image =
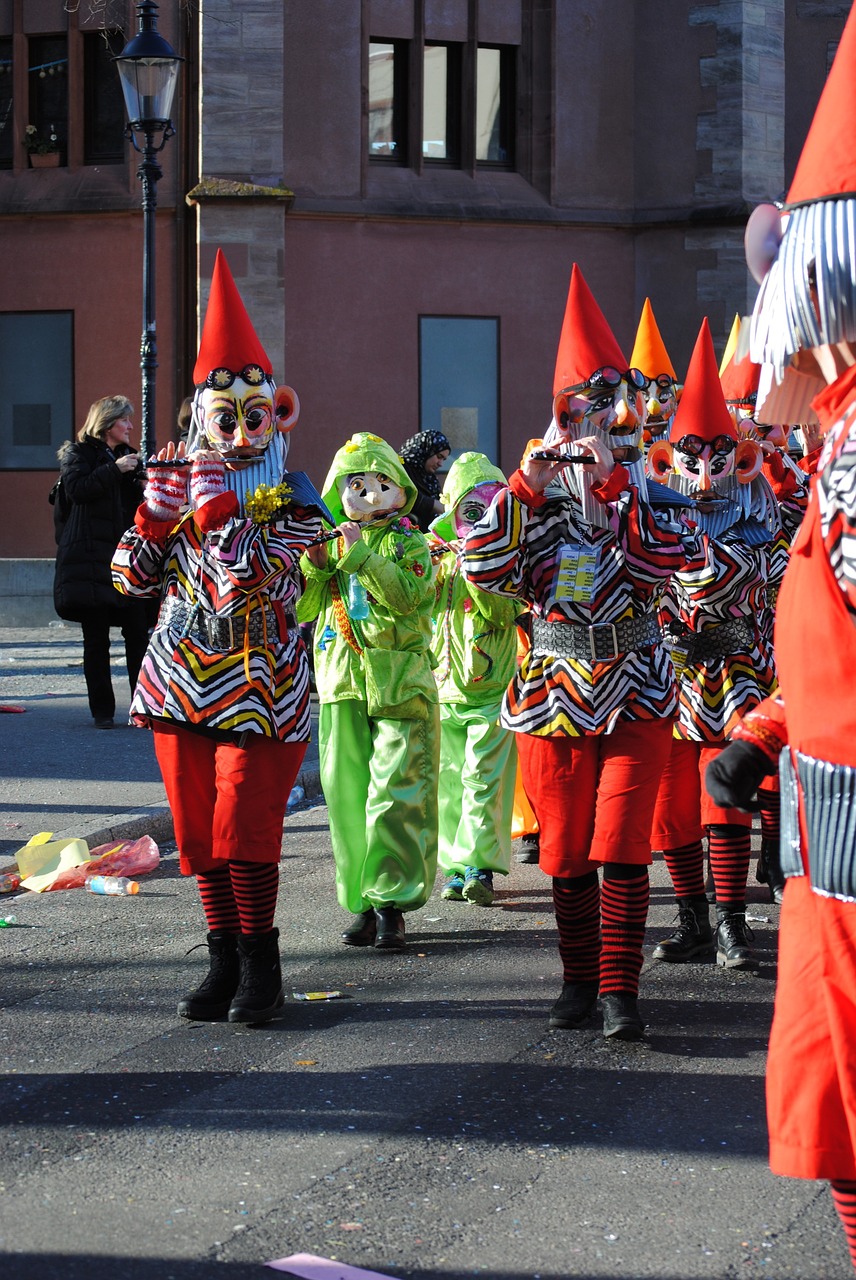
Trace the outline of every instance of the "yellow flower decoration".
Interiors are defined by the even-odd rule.
[[[292,488],[284,482],[274,487],[261,484],[251,493],[246,495],[244,504],[246,513],[253,522],[260,525],[271,523],[282,517],[293,493]]]

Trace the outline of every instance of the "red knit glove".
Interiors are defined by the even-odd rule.
[[[193,461],[190,480],[190,495],[193,508],[198,510],[213,498],[226,491],[225,476],[225,466],[222,460],[196,456]]]
[[[147,474],[147,481],[144,493],[144,501],[149,517],[156,521],[165,521],[177,519],[187,502],[188,476],[188,468],[182,466],[150,468]]]

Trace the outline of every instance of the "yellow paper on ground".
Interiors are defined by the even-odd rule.
[[[38,893],[49,887],[62,872],[90,861],[91,855],[86,841],[81,838],[77,838],[54,841],[50,839],[51,833],[40,833],[18,851],[15,855],[19,871],[22,877],[21,887]]]

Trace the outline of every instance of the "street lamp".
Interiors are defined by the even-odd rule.
[[[137,6],[138,32],[114,60],[117,65],[129,120],[125,134],[142,158],[137,174],[142,182],[144,226],[143,282],[143,324],[141,342],[142,397],[141,416],[141,454],[145,461],[156,449],[155,410],[155,373],[157,366],[155,307],[155,231],[156,185],[163,174],[156,156],[175,132],[170,119],[170,112],[180,64],[183,60],[157,31],[158,5],[152,0],[140,0]],[[142,148],[136,143],[135,132],[144,135]],[[160,133],[162,137],[157,147],[154,142]]]

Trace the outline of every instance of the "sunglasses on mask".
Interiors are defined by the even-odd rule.
[[[686,455],[696,457],[701,455],[705,448],[710,447],[714,453],[727,454],[734,450],[736,446],[736,441],[727,435],[718,435],[708,440],[693,434],[682,437],[676,444],[675,448]]]
[[[241,379],[247,384],[254,387],[262,385],[268,377],[262,367],[256,364],[251,364],[244,367],[241,371],[235,372],[224,367],[217,367],[209,373],[205,382],[206,387],[210,389],[223,390],[230,388],[237,379]]]
[[[612,366],[604,366],[593,373],[584,383],[562,389],[566,392],[572,392],[585,390],[616,389],[623,380],[637,390],[644,390],[648,384],[648,380],[639,369],[629,369],[623,372]]]
[[[665,390],[672,389],[675,385],[675,379],[667,374],[662,374],[648,380],[654,383],[658,389]]]

